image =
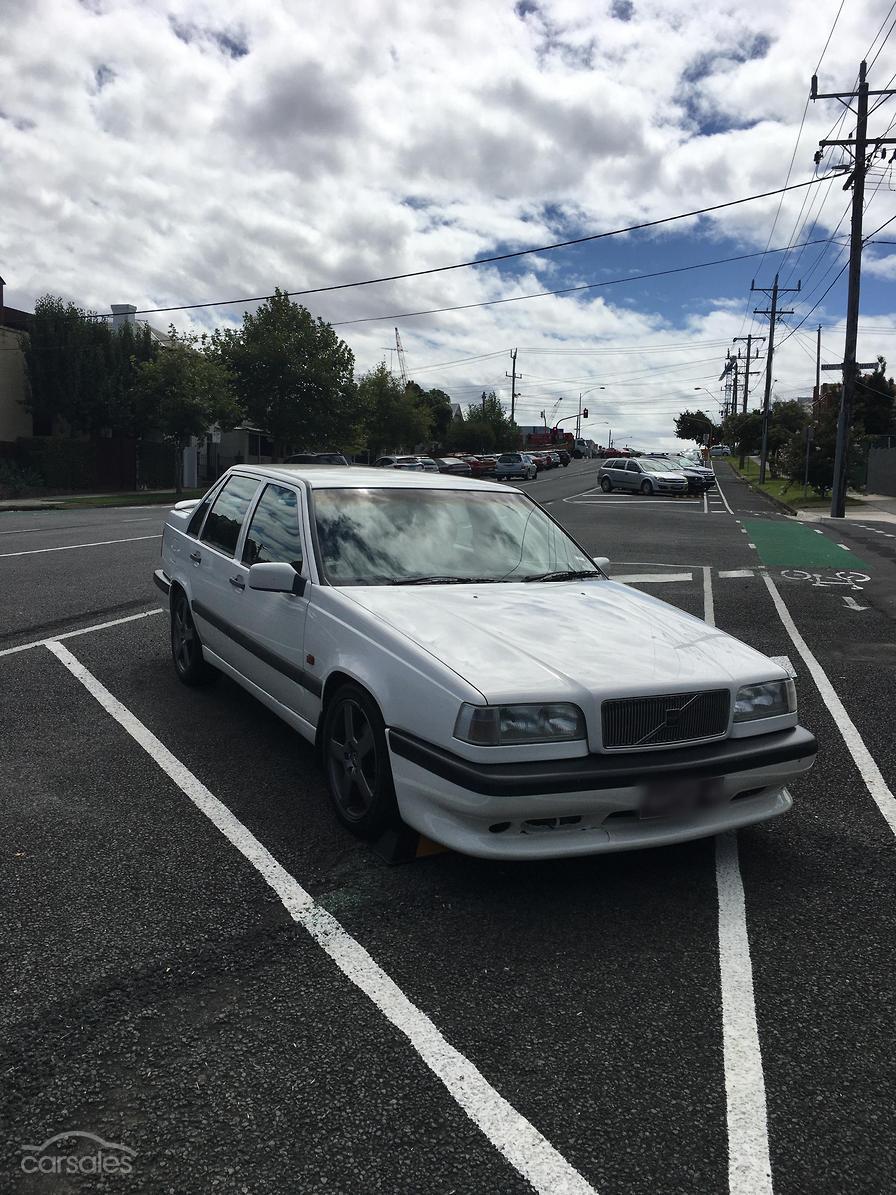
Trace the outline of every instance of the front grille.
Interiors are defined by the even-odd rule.
[[[728,728],[730,697],[728,690],[720,690],[618,699],[602,702],[602,722],[603,744],[605,749],[643,748],[723,736]]]

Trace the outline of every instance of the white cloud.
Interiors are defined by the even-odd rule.
[[[5,183],[0,258],[9,303],[26,307],[47,290],[103,310],[118,300],[151,307],[266,293],[276,284],[298,289],[436,265],[649,219],[781,186],[793,150],[810,74],[838,5],[832,0],[757,0],[747,9],[731,0],[701,6],[687,0],[460,0],[450,5],[419,4],[419,0],[239,3],[234,0],[38,0],[6,9],[0,57],[0,141]],[[567,381],[523,384],[522,417],[607,378],[594,409],[655,439],[668,438],[672,413],[713,382],[726,344],[741,329],[746,300],[708,299],[701,310],[650,306],[649,291],[621,288],[410,319],[401,329],[411,367],[522,346],[614,350],[557,356],[520,353],[520,371]],[[543,254],[509,277],[488,266],[308,298],[312,310],[333,321],[471,303],[594,280]],[[847,86],[888,5],[876,0],[846,7],[822,68],[822,86]],[[780,202],[773,197],[692,225],[695,259],[713,257],[712,237],[734,237],[748,249],[764,247]],[[784,198],[774,239],[781,244],[823,203],[815,236],[832,232],[847,200],[836,183]],[[503,381],[505,358],[420,375],[453,388],[461,400]],[[833,104],[810,104],[793,179],[809,177],[814,146],[839,116]],[[389,322],[342,327],[362,369],[376,363],[394,333]],[[798,386],[806,373],[806,356],[795,337],[782,351],[775,375]],[[173,317],[181,327],[240,317],[238,307]],[[632,271],[650,269],[642,242],[631,241]],[[895,268],[885,258],[868,262],[871,274],[890,279]],[[884,220],[893,196],[883,187],[873,206]],[[651,345],[682,343],[683,348],[650,353]],[[875,73],[893,60],[887,46]]]

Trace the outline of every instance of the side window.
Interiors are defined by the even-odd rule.
[[[201,501],[195,509],[190,519],[187,529],[187,534],[193,537],[198,537],[204,519],[214,496],[217,491],[213,488]]]
[[[629,461],[626,466],[628,471],[634,473],[640,473],[641,469],[639,465],[634,461]]]
[[[265,489],[255,509],[244,546],[243,561],[249,567],[257,563],[290,563],[297,571],[301,571],[303,560],[303,551],[299,520],[298,498],[294,490],[270,484]]]
[[[258,487],[258,480],[240,475],[232,475],[217,496],[208,515],[201,536],[202,542],[230,556],[235,554],[241,527],[252,499]]]

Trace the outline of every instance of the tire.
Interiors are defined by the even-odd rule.
[[[527,475],[528,480],[533,481],[537,479],[537,470],[533,469],[530,469]]]
[[[327,786],[339,820],[357,836],[368,839],[375,837],[390,827],[401,824],[390,766],[383,718],[375,702],[363,689],[353,684],[345,684],[339,688],[327,705],[322,738],[322,745]]]
[[[653,495],[654,489],[653,483],[649,479],[645,479],[642,483],[640,489],[640,493],[645,496]]]
[[[219,673],[203,659],[201,642],[193,620],[189,602],[183,590],[177,588],[172,591],[170,610],[170,624],[172,657],[176,673],[182,683],[191,687],[206,685],[218,679]]]
[[[612,490],[612,483],[608,477],[604,477],[600,483],[600,487],[604,493],[610,493]]]

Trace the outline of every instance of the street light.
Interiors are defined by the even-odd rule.
[[[603,390],[606,388],[601,385],[595,385],[582,392],[579,393],[579,408],[576,427],[576,439],[580,439],[581,431],[582,397],[595,390]]]

